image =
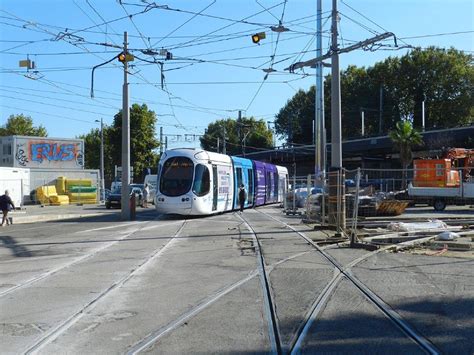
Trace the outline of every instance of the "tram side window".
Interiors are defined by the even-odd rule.
[[[161,171],[160,186],[160,191],[165,195],[170,197],[183,195],[189,191],[193,182],[193,176],[194,164],[189,158],[183,157],[174,157],[169,159],[165,162]]]
[[[237,188],[239,188],[241,186],[242,182],[242,168],[236,168],[236,178]]]
[[[271,173],[269,172],[267,172],[266,177],[266,199],[269,200],[271,195]]]
[[[277,198],[278,198],[279,181],[279,178],[278,173],[274,173],[273,176],[274,174],[274,197]]]
[[[249,190],[247,194],[248,196],[248,202],[249,204],[253,204],[254,185],[253,175],[253,171],[251,170],[247,170],[248,174],[248,176]]]
[[[194,182],[193,187],[193,192],[198,196],[203,196],[210,192],[210,176],[209,169],[205,166],[201,164],[197,164],[199,165],[196,165]]]

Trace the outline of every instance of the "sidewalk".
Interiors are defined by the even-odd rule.
[[[12,218],[13,224],[19,224],[52,221],[75,218],[99,216],[106,214],[115,214],[120,213],[120,209],[106,209],[104,205],[96,204],[92,205],[81,205],[83,206],[76,205],[54,206],[28,205],[19,210],[12,211],[7,215]],[[2,215],[0,211],[0,219]]]

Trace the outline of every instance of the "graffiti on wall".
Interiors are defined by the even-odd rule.
[[[20,167],[39,168],[69,168],[71,169],[84,168],[84,160],[83,141],[79,140],[74,140],[40,139],[32,139],[25,137],[17,137],[15,144],[15,148],[14,157],[16,166]]]
[[[21,166],[25,167],[28,162],[28,161],[25,150],[23,148],[24,144],[17,144],[16,147],[16,154],[15,156],[20,166]]]
[[[40,142],[29,142],[29,156],[31,161],[41,163],[45,161],[54,162],[68,162],[75,161],[78,166],[83,166],[83,154],[80,149],[79,144],[75,143],[62,143]]]

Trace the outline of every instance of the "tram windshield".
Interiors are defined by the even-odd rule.
[[[161,171],[160,186],[160,190],[164,195],[172,197],[179,196],[189,192],[193,182],[194,163],[188,158],[184,157],[173,157],[166,160]]]

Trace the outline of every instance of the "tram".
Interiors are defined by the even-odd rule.
[[[287,191],[288,177],[288,170],[284,167],[239,157],[225,155],[198,149],[179,148],[165,151],[158,164],[157,185],[155,200],[155,207],[158,212],[164,214],[195,215],[210,215],[239,209],[238,193],[239,187],[243,184],[247,193],[247,198],[243,207],[248,208],[274,203],[282,202]]]

